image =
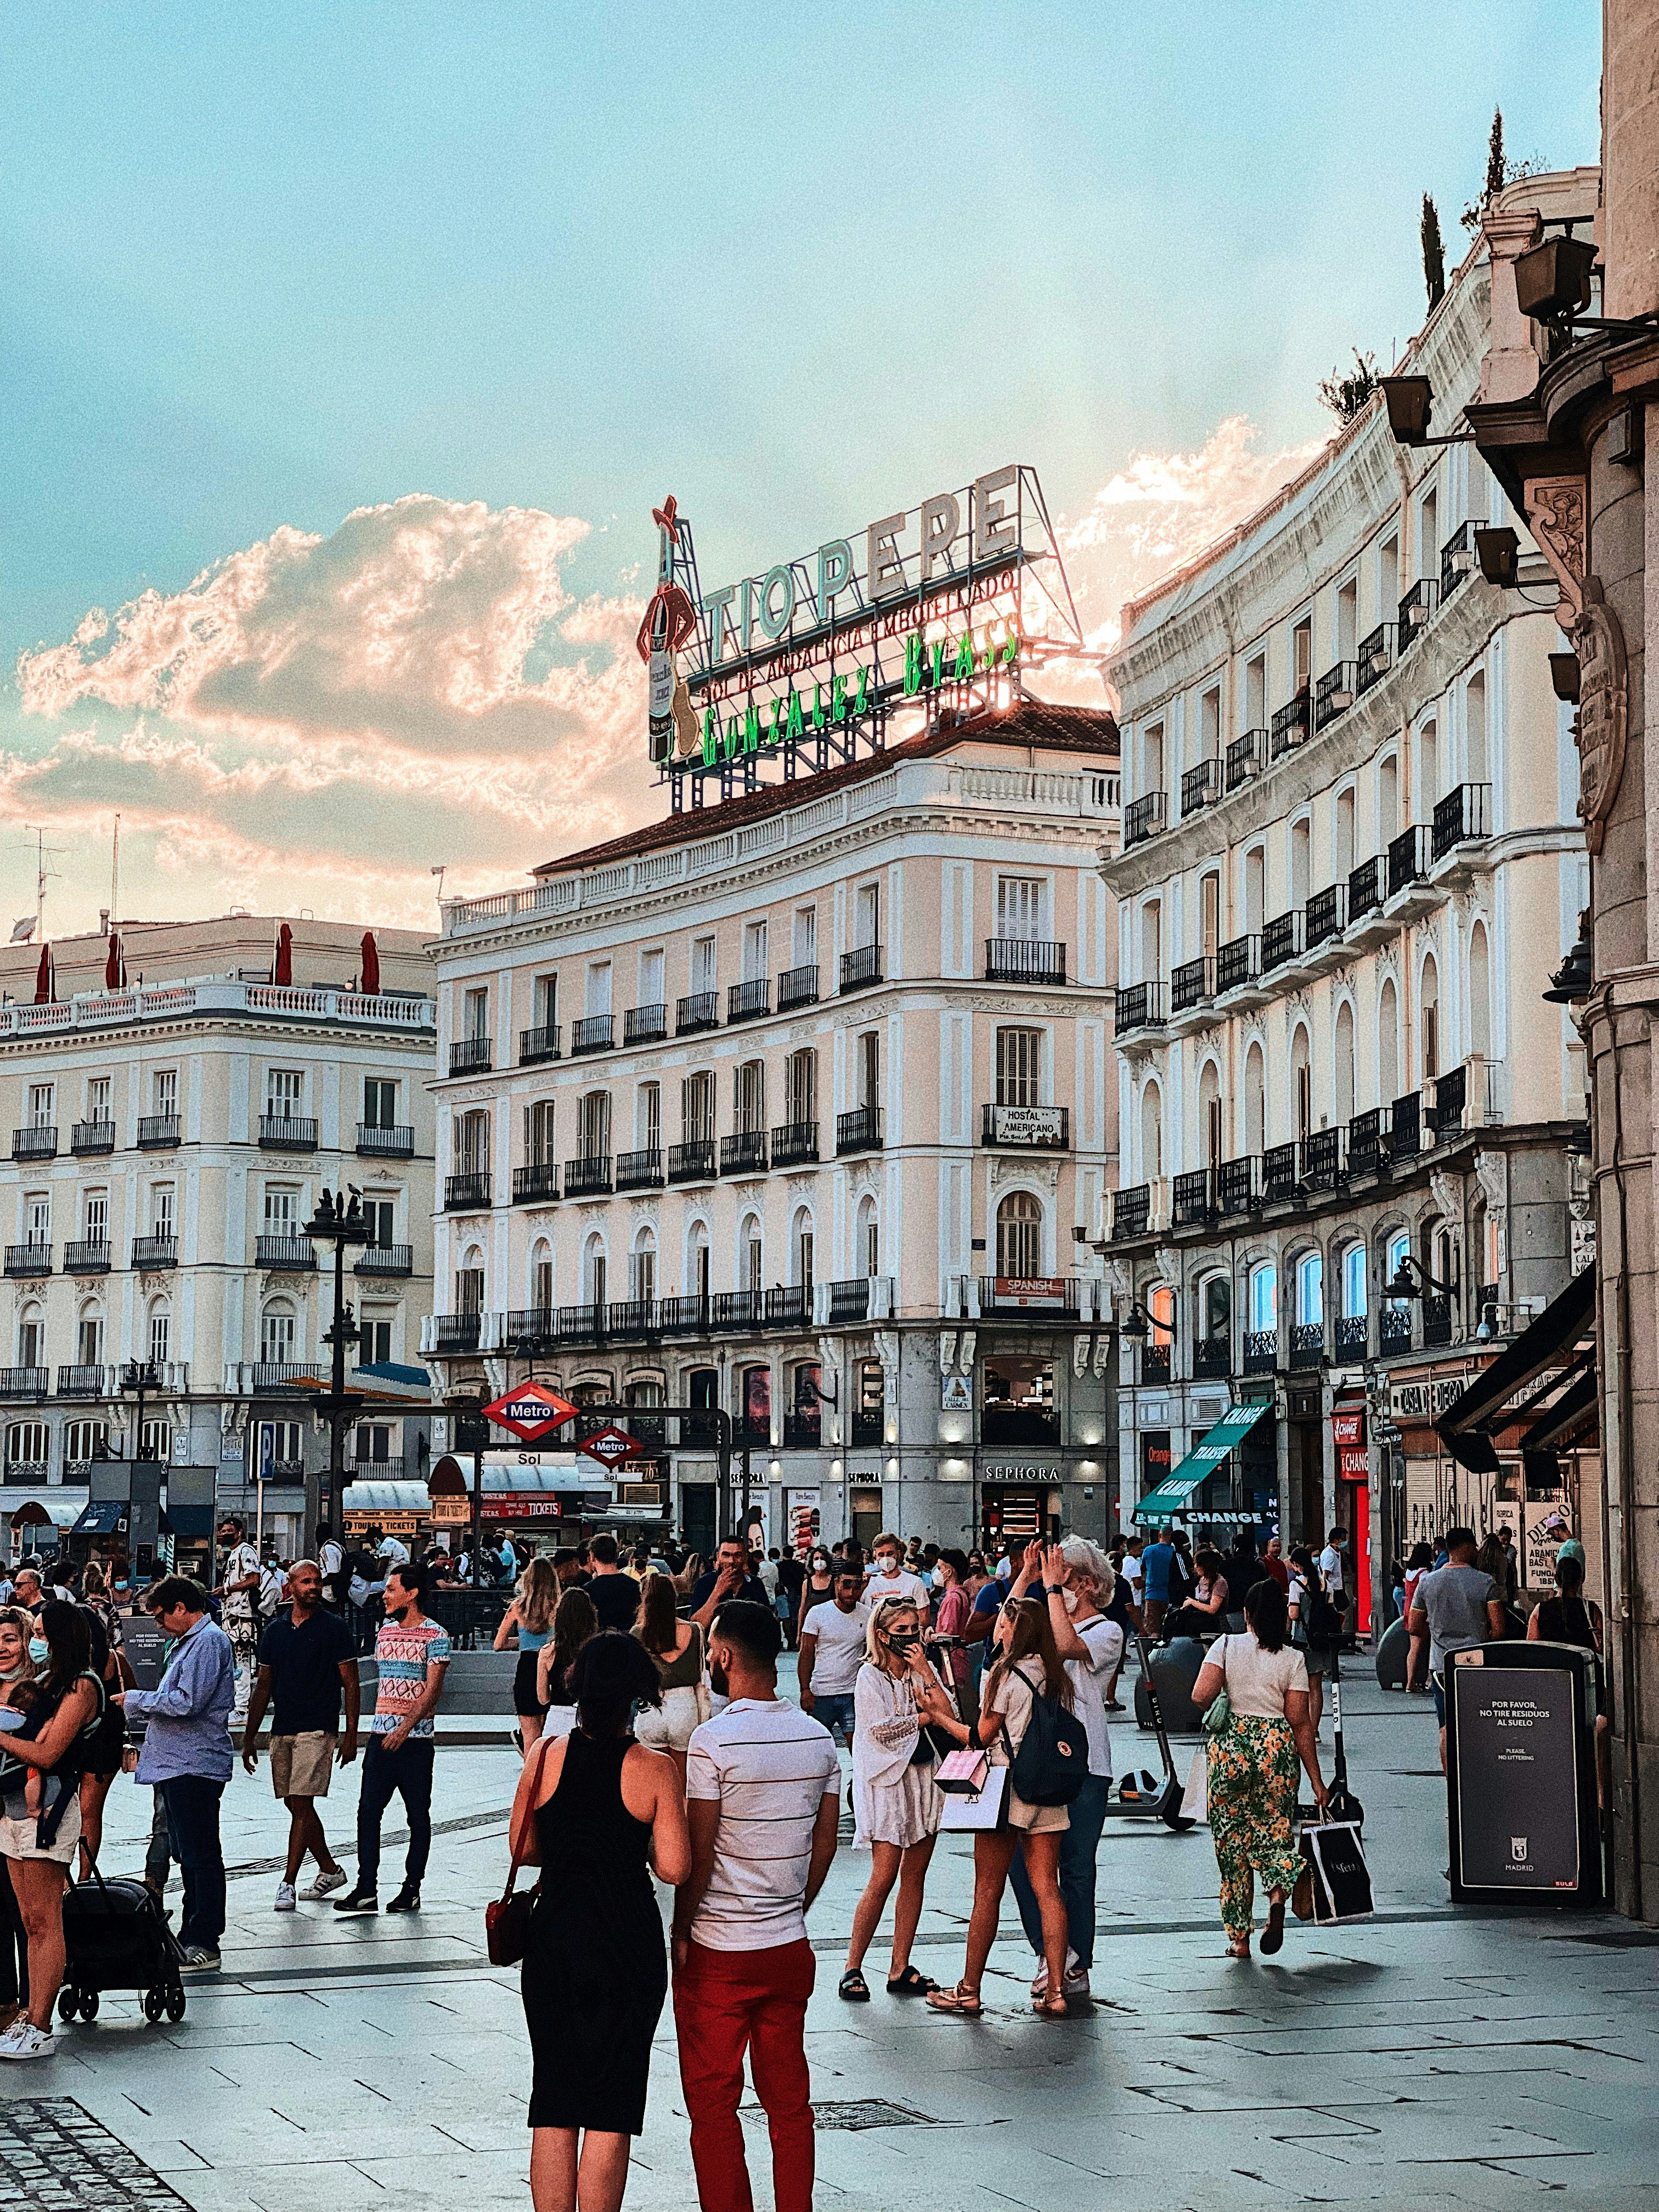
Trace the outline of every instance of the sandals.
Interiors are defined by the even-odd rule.
[[[844,1973],[838,1984],[838,1995],[845,2001],[854,2002],[868,2002],[872,1996],[866,1981],[860,1969],[854,1968]]]
[[[1248,1960],[1251,1955],[1249,1937],[1229,1941],[1226,1955],[1231,1960]]]
[[[1286,1900],[1282,1897],[1275,1902],[1270,1901],[1267,1922],[1261,1934],[1260,1946],[1262,1955],[1272,1955],[1283,1947]]]
[[[935,1988],[927,1993],[927,2002],[930,2008],[963,2018],[977,2020],[984,2015],[978,1988],[960,1982],[951,1989]]]
[[[1064,2020],[1069,2018],[1069,2007],[1062,1991],[1033,1999],[1032,2012],[1038,2017],[1056,2020]]]
[[[907,1965],[900,1975],[887,1980],[885,1987],[890,1996],[903,1997],[928,1996],[939,1987],[933,1980],[920,1973],[913,1965]]]

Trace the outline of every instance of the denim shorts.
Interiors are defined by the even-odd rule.
[[[832,1732],[838,1727],[850,1746],[854,1724],[854,1698],[853,1693],[818,1693],[814,1694],[814,1717]]]

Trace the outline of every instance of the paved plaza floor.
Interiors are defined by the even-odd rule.
[[[872,2003],[855,2008],[836,1996],[843,1944],[867,1863],[845,1844],[811,1922],[820,1973],[807,2034],[819,2120],[817,2203],[836,2212],[884,2212],[917,2203],[962,2212],[1322,2205],[1659,2207],[1658,1938],[1608,1916],[1474,1916],[1445,1905],[1445,1820],[1431,1705],[1381,1692],[1368,1678],[1349,1691],[1349,1743],[1380,1908],[1374,1921],[1319,1934],[1293,1924],[1278,1959],[1239,1965],[1224,1957],[1209,1836],[1114,1820],[1102,1844],[1095,2011],[1063,2025],[1032,2017],[1026,1991],[1031,1968],[1010,1899],[976,2025],[884,1996],[885,1948],[872,1953]],[[0,2203],[8,2209],[190,2205],[208,2212],[339,2212],[526,2205],[528,2052],[514,1972],[492,1971],[483,1955],[483,1908],[504,1878],[506,1816],[519,1761],[502,1746],[446,1745],[437,1759],[436,1839],[419,1918],[338,1919],[325,1905],[278,1917],[271,1907],[287,1817],[271,1798],[267,1769],[228,1790],[223,1821],[231,1910],[222,1976],[193,1979],[182,2024],[145,2026],[135,1999],[106,1996],[96,2023],[63,2028],[52,2061],[0,2069]],[[696,2204],[670,2014],[665,2013],[628,2202],[640,2212],[678,2212]],[[969,1846],[953,1838],[936,1856],[917,1963],[942,1982],[958,1973],[972,1881]],[[138,1869],[151,1796],[122,1779],[111,1796],[106,1867]],[[346,1863],[357,1769],[341,1773],[325,1810],[329,1835]],[[750,2130],[757,2201],[769,2207],[765,2129]],[[1147,1763],[1149,1742],[1118,1728],[1118,1765]],[[381,1875],[384,1898],[402,1861],[394,1846]]]

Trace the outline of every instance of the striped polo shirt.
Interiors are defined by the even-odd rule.
[[[805,1938],[805,1894],[811,1859],[812,1832],[822,1801],[839,1795],[842,1769],[830,1731],[787,1700],[736,1699],[692,1733],[688,1750],[687,1797],[720,1804],[713,1875],[690,1929],[693,1942],[716,1951],[758,1951],[802,1941]]]

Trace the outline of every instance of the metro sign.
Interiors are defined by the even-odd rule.
[[[562,1427],[577,1415],[580,1410],[574,1404],[538,1382],[529,1381],[483,1407],[486,1418],[510,1430],[526,1442],[535,1442]]]
[[[614,1425],[605,1427],[583,1441],[577,1449],[612,1470],[639,1455],[640,1448],[632,1437]]]

